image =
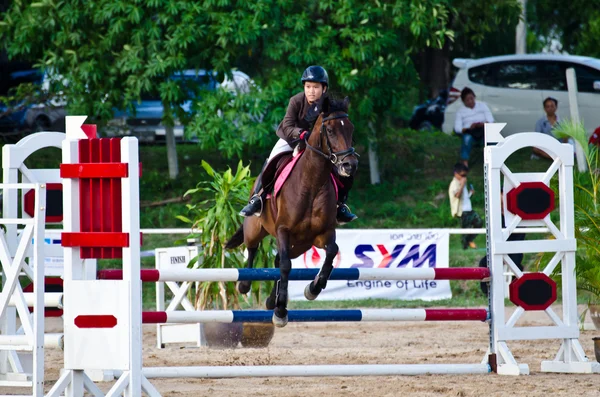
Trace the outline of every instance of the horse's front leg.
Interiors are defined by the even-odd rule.
[[[275,302],[275,307],[272,319],[275,326],[280,327],[284,327],[288,321],[287,300],[288,302],[288,286],[289,274],[291,270],[291,260],[289,256],[289,251],[290,247],[289,240],[289,230],[280,227],[277,231],[277,235],[278,251],[280,259],[280,278],[277,284],[277,290]]]
[[[324,288],[325,289],[329,278],[333,269],[333,261],[339,250],[338,246],[335,241],[335,235],[333,235],[325,246],[326,256],[325,260],[318,274],[312,282],[306,286],[304,293],[307,300],[315,300]]]
[[[245,280],[237,282],[237,288],[238,292],[242,294],[246,294],[250,291],[252,282],[251,280]],[[256,254],[258,250],[258,246],[252,248],[248,247],[248,257],[246,267],[248,269],[253,269],[253,264]]]

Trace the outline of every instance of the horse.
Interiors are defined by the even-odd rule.
[[[326,258],[317,276],[306,287],[304,293],[307,299],[314,300],[326,286],[333,267],[333,261],[338,252],[336,237],[337,190],[332,172],[335,168],[339,176],[351,176],[356,172],[358,164],[358,155],[352,145],[354,127],[348,116],[349,101],[348,96],[342,101],[325,98],[322,109],[309,136],[301,144],[306,147],[276,197],[271,196],[265,205],[260,217],[253,216],[245,218],[243,224],[226,244],[226,248],[235,248],[244,243],[248,251],[246,268],[251,268],[260,243],[269,234],[275,237],[277,242],[277,253],[274,266],[280,269],[280,278],[266,301],[267,310],[273,310],[272,320],[275,326],[284,327],[288,321],[288,283],[291,266],[291,260],[301,255],[314,246],[325,250]],[[252,281],[240,281],[237,286],[240,293],[248,293]]]

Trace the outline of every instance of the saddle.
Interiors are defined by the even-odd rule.
[[[262,175],[262,186],[264,186],[264,190],[270,193],[272,192],[276,181],[279,177],[286,166],[294,159],[292,152],[284,152],[279,154],[269,161]]]
[[[267,199],[270,203],[273,216],[276,217],[277,212],[276,197],[291,173],[295,165],[304,152],[299,153],[294,157],[292,152],[285,152],[273,158],[269,163],[265,169],[262,180],[265,191],[268,191]],[[331,180],[335,189],[336,199],[338,199],[338,190],[343,188],[343,184],[332,171],[331,176]]]

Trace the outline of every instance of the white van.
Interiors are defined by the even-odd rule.
[[[496,121],[507,123],[502,135],[509,135],[516,132],[534,131],[536,121],[544,115],[543,100],[549,96],[558,100],[558,116],[564,118],[570,117],[565,69],[574,68],[577,77],[579,113],[588,133],[600,126],[600,60],[595,58],[567,55],[521,54],[475,59],[454,59],[453,64],[459,69],[450,91],[449,103],[446,109],[442,130],[451,135],[454,125],[456,112],[463,105],[460,99],[460,91],[465,87],[471,88],[475,93],[478,100],[487,103]]]

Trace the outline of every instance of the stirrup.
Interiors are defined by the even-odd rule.
[[[248,204],[241,210],[239,214],[245,217],[254,215],[255,216],[260,216],[263,210],[263,198],[259,195],[255,195],[251,197],[251,198]]]
[[[344,203],[340,203],[338,206],[337,213],[337,220],[338,224],[342,225],[346,223],[348,223],[358,218],[356,215],[351,212],[349,207]]]

